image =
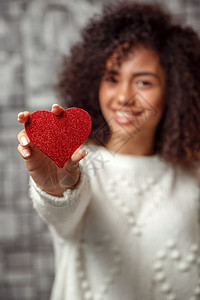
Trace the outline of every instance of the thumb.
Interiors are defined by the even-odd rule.
[[[78,148],[72,155],[70,159],[67,162],[64,168],[65,168],[69,171],[73,171],[77,169],[78,166],[80,161],[88,155],[87,151],[81,148]]]
[[[66,163],[64,167],[59,173],[59,177],[60,185],[63,187],[71,188],[76,186],[79,181],[80,177],[80,171],[79,164],[80,160],[84,158],[87,155],[87,151],[83,149],[79,148],[73,153],[73,154],[69,160]]]

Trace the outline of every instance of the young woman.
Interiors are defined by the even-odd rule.
[[[48,225],[52,234],[56,256],[55,279],[51,300],[105,300],[122,299],[126,300],[195,299],[200,298],[200,233],[199,212],[200,190],[196,171],[199,167],[200,147],[199,139],[200,121],[200,41],[193,29],[177,24],[170,15],[157,5],[144,4],[122,3],[106,7],[101,15],[93,18],[82,33],[82,41],[73,47],[71,54],[65,61],[58,86],[60,94],[66,107],[75,106],[80,107],[88,111],[93,121],[93,127],[89,137],[83,148],[78,149],[67,162],[64,168],[60,169],[31,143],[23,129],[18,136],[19,144],[18,149],[24,160],[31,177],[30,184],[30,193],[35,208]],[[26,123],[30,112],[19,113],[19,122]],[[52,113],[59,114],[64,110],[60,105],[53,105]]]

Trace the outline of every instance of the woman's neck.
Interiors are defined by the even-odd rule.
[[[154,137],[145,136],[137,135],[138,136],[124,138],[118,137],[111,137],[110,139],[105,146],[107,149],[120,154],[128,154],[140,156],[149,156],[154,154],[155,153],[154,146]]]

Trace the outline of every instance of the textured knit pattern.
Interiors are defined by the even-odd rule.
[[[189,173],[166,163],[157,155],[149,156],[138,156],[115,154],[102,147],[90,146],[88,150],[89,154],[81,163],[81,179],[76,189],[66,191],[62,198],[54,197],[42,192],[31,179],[30,186],[30,192],[35,208],[48,225],[52,234],[55,251],[55,280],[51,300],[145,300],[190,300],[200,299],[200,231],[199,216],[200,190],[197,180]]]

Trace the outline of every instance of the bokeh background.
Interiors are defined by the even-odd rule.
[[[53,280],[53,250],[47,226],[43,223],[34,210],[28,195],[28,176],[22,160],[17,151],[17,133],[24,127],[17,123],[17,114],[24,110],[34,111],[40,109],[50,109],[52,104],[57,103],[56,95],[53,89],[61,62],[62,55],[69,53],[70,47],[80,38],[80,31],[90,16],[101,11],[102,5],[112,1],[78,0],[0,0],[0,300],[48,300]],[[194,27],[200,34],[200,0],[160,0],[166,7],[185,23]],[[141,0],[137,2],[156,2]]]

